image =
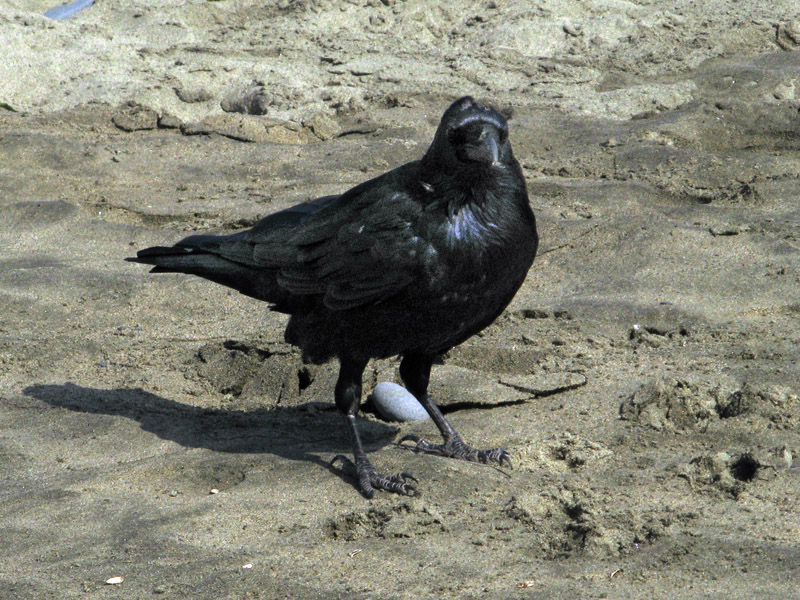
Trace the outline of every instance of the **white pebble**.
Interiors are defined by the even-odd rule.
[[[105,583],[109,585],[114,585],[121,584],[123,581],[123,577],[119,576],[115,576],[106,580]]]
[[[403,387],[397,384],[389,382],[380,382],[375,387],[372,393],[372,400],[379,413],[385,418],[392,421],[420,421],[428,419],[429,415],[415,397]]]

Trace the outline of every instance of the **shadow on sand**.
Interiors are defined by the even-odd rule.
[[[316,464],[357,487],[355,475],[346,464],[342,469],[319,457],[319,453],[351,453],[344,424],[334,406],[317,403],[252,412],[214,408],[203,408],[174,401],[138,388],[130,389],[100,389],[80,386],[69,382],[64,384],[42,384],[29,386],[23,390],[25,395],[53,406],[83,413],[119,416],[138,421],[143,430],[188,448],[203,448],[217,452],[238,453],[270,453],[287,459],[307,461]],[[359,424],[366,450],[372,451],[389,444],[397,432],[397,427],[362,419]]]

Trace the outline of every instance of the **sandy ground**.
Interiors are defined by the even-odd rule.
[[[51,1],[19,0],[0,4],[0,594],[3,599],[140,598],[797,598],[800,579],[800,433],[800,320],[800,18],[795,0],[766,2],[616,1],[206,1],[103,0],[66,23],[43,18]],[[540,226],[542,248],[526,283],[504,316],[435,366],[433,391],[464,438],[478,447],[504,446],[513,453],[513,471],[411,454],[394,444],[405,433],[434,434],[431,423],[394,424],[365,411],[361,426],[376,466],[388,472],[411,471],[420,481],[420,499],[382,494],[367,502],[330,458],[350,448],[331,401],[334,366],[306,368],[281,336],[285,320],[258,303],[197,278],[152,275],[122,259],[145,246],[173,242],[188,232],[239,228],[291,203],[344,189],[422,154],[448,101],[469,93],[505,111]],[[395,360],[372,365],[366,384],[397,379]]]

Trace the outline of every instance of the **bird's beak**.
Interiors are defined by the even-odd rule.
[[[480,147],[481,161],[491,165],[497,165],[500,161],[501,147],[499,137],[499,133],[496,128],[486,125],[481,132],[480,137]]]
[[[477,141],[471,144],[465,144],[462,150],[464,159],[493,166],[500,163],[501,146],[498,132],[492,126],[485,126],[481,132]]]
[[[499,141],[495,135],[489,134],[486,140],[487,148],[489,157],[491,158],[490,162],[493,166],[499,163],[500,153],[500,146]]]

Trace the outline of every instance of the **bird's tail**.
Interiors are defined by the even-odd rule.
[[[152,265],[151,273],[184,273],[198,276],[234,289],[246,295],[273,302],[279,301],[281,294],[276,293],[275,273],[232,261],[213,252],[220,238],[213,236],[193,236],[172,247],[164,247],[160,246],[143,249],[137,252],[137,256],[125,258],[130,262]]]
[[[136,257],[127,257],[126,261],[144,264],[153,265],[151,272],[156,273],[174,272],[195,274],[199,275],[208,270],[213,270],[214,264],[219,262],[219,268],[231,262],[216,256],[195,247],[181,246],[164,247],[158,246],[148,248],[138,251]]]

